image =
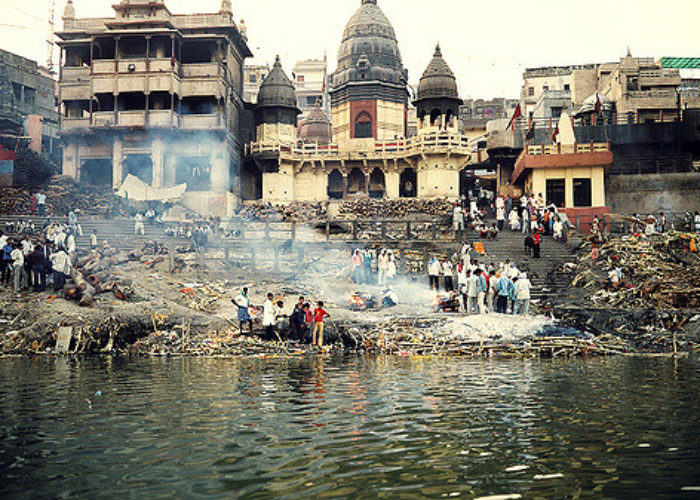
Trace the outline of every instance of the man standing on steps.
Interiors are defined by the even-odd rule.
[[[507,273],[502,272],[500,277],[497,283],[496,290],[498,295],[496,305],[496,312],[502,314],[507,314],[508,306],[508,302],[510,294],[511,289],[513,285],[512,281],[508,278]]]
[[[541,255],[541,239],[542,237],[540,231],[534,231],[532,236],[533,242],[533,258],[536,259],[540,259]]]
[[[145,228],[143,220],[143,216],[139,213],[137,213],[135,217],[134,234],[134,235],[138,235],[139,234],[143,236],[145,235]]]
[[[459,203],[455,203],[453,210],[453,229],[455,233],[455,238],[459,240],[462,238],[465,230],[465,222],[463,209]]]
[[[515,296],[514,314],[517,315],[527,316],[529,314],[531,295],[531,283],[527,277],[528,274],[522,273],[516,283],[514,292]]]

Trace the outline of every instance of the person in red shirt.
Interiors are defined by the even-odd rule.
[[[329,317],[328,312],[324,310],[324,303],[320,300],[314,312],[314,324],[312,334],[312,345],[315,345],[322,349],[323,345],[323,335],[324,325],[323,321],[325,317]]]
[[[541,249],[541,239],[542,237],[539,231],[535,231],[532,236],[533,242],[533,258],[538,259],[540,258],[541,254],[540,255]]]

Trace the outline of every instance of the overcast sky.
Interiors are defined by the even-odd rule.
[[[457,76],[462,98],[518,97],[523,69],[527,67],[614,61],[624,55],[629,45],[634,56],[700,56],[700,0],[489,0],[477,2],[464,0],[379,0],[379,4],[394,26],[411,83],[416,83],[431,58],[436,42],[440,42],[445,58]],[[295,61],[307,58],[321,58],[327,50],[330,71],[335,70],[336,56],[345,24],[360,4],[361,0],[232,0],[235,19],[244,18],[248,29],[249,44],[255,55],[255,61],[272,62],[276,53],[281,55],[285,69],[290,71]],[[0,0],[0,47],[37,60],[43,64],[46,60],[46,37],[49,0]],[[172,13],[219,11],[221,0],[165,0]],[[120,0],[74,0],[78,17],[112,16],[111,5]],[[56,0],[56,17],[59,29],[65,1]]]

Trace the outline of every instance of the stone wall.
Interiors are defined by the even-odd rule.
[[[673,212],[700,211],[700,172],[692,173],[632,175],[624,175],[610,176],[606,179],[607,197],[607,204],[614,213],[656,213],[660,211]]]

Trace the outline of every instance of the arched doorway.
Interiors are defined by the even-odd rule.
[[[473,170],[466,168],[460,171],[460,197],[464,197],[468,200],[472,197],[476,195],[478,187],[477,177],[475,175]]]
[[[329,199],[342,199],[344,196],[344,180],[341,172],[336,169],[329,174],[328,179],[328,185],[327,192]]]
[[[372,138],[373,134],[372,117],[367,113],[362,111],[355,119],[354,127],[355,131],[354,138]]]
[[[452,127],[453,125],[454,113],[452,109],[448,109],[445,116],[445,122],[447,127]]]
[[[415,170],[411,168],[407,168],[400,174],[400,186],[399,193],[400,197],[407,198],[415,198],[417,195],[417,175]]]
[[[365,176],[361,169],[355,167],[348,176],[348,183],[347,192],[349,195],[362,193],[366,193],[366,183]]]
[[[369,194],[371,198],[383,198],[385,194],[386,188],[386,182],[384,173],[380,168],[375,168],[371,174],[370,179]]]

